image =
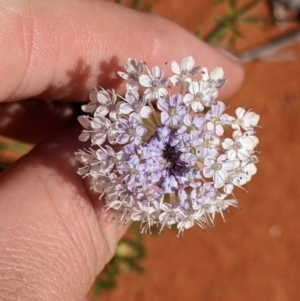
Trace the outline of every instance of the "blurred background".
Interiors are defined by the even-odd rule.
[[[258,172],[246,187],[249,193],[240,190],[235,193],[240,202],[241,212],[234,209],[225,214],[226,223],[217,217],[215,227],[206,232],[196,227],[186,231],[181,239],[176,237],[176,231],[166,230],[160,235],[145,235],[142,239],[134,228],[130,233],[126,240],[122,242],[114,260],[95,285],[96,290],[91,291],[91,300],[122,301],[175,300],[244,301],[293,301],[300,300],[300,199],[300,185],[297,181],[300,164],[297,156],[300,152],[300,45],[297,41],[299,26],[299,1],[267,1],[231,0],[225,1],[175,0],[153,0],[151,1],[119,1],[120,5],[133,6],[141,10],[149,10],[166,18],[220,47],[226,48],[241,59],[245,69],[245,81],[240,91],[231,98],[224,101],[233,108],[240,106],[252,107],[261,117],[261,128],[257,130],[260,141],[258,148],[261,152],[259,156]],[[0,146],[0,157],[3,166],[11,162],[28,149],[28,145],[2,139]],[[141,271],[143,267],[143,274],[131,270]],[[115,287],[110,290],[103,289]]]

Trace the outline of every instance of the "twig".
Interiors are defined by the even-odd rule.
[[[227,30],[227,28],[226,24],[220,23],[209,33],[207,35],[204,39],[205,41],[210,43],[214,41],[217,36],[225,30]],[[234,20],[231,21],[233,21],[236,20],[254,7],[263,0],[253,0],[240,9],[234,17]]]
[[[235,55],[239,60],[239,61],[244,63],[248,62],[265,57],[274,53],[275,52],[292,44],[299,40],[300,40],[300,29],[297,29],[284,35],[269,42],[264,45],[257,47],[251,50],[240,53]]]

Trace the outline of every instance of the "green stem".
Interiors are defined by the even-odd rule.
[[[204,41],[208,42],[212,42],[215,41],[215,38],[225,31],[227,30],[227,24],[219,23],[220,24],[216,26],[204,39]],[[253,1],[247,4],[242,8],[238,11],[234,17],[233,22],[237,20],[240,16],[244,14],[248,11],[250,10],[260,2],[263,0],[253,0]]]
[[[151,101],[152,100],[148,101],[148,104],[149,106],[152,110],[152,115],[150,117],[152,121],[152,117],[154,118],[154,122],[156,125],[160,125],[161,124],[158,116],[155,109],[154,108]]]
[[[139,10],[142,2],[141,0],[134,0],[132,5],[131,8],[138,10]]]

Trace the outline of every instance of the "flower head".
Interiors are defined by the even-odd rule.
[[[89,103],[83,106],[84,111],[92,115],[78,117],[83,129],[79,139],[83,141],[91,140],[91,148],[76,152],[76,158],[82,165],[78,171],[80,175],[91,179],[92,187],[106,203],[105,208],[121,212],[120,219],[125,223],[130,220],[141,221],[141,232],[151,232],[152,226],[157,226],[160,232],[165,227],[176,225],[179,233],[195,225],[205,228],[213,223],[216,214],[220,214],[224,220],[224,211],[231,207],[237,207],[237,201],[233,194],[234,187],[241,187],[250,180],[256,171],[257,158],[254,149],[259,144],[253,127],[257,126],[259,117],[256,113],[240,108],[236,110],[236,117],[232,117],[225,113],[226,107],[224,103],[216,100],[219,90],[226,82],[223,69],[218,66],[209,73],[206,68],[194,67],[195,61],[191,56],[186,56],[179,64],[172,61],[171,68],[174,73],[170,78],[173,85],[168,92],[166,86],[170,77],[163,78],[163,71],[157,66],[147,70],[148,74],[143,73],[144,69],[141,61],[128,59],[125,64],[125,72],[117,72],[124,79],[128,81],[126,96],[122,97],[112,90],[94,90],[91,94]],[[232,133],[232,139],[229,135],[223,136],[229,129]],[[200,80],[195,78],[200,71]],[[173,92],[178,87],[180,91]]]

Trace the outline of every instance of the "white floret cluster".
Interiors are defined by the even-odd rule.
[[[154,225],[161,231],[165,227],[176,226],[179,234],[196,224],[205,229],[213,224],[217,212],[224,218],[224,212],[231,207],[238,207],[238,202],[233,192],[235,187],[241,187],[249,181],[256,172],[256,164],[258,160],[255,149],[259,141],[254,128],[258,126],[259,115],[242,107],[235,109],[236,116],[230,116],[225,112],[227,108],[223,102],[217,100],[219,90],[226,82],[223,69],[217,66],[209,73],[206,67],[195,66],[194,57],[185,56],[179,65],[174,60],[171,64],[172,76],[164,77],[164,72],[158,65],[149,69],[145,63],[129,58],[125,63],[125,72],[117,72],[127,82],[125,96],[118,95],[114,90],[94,89],[90,95],[90,102],[81,108],[89,115],[79,116],[79,121],[84,128],[79,138],[82,142],[90,140],[90,148],[76,151],[76,158],[82,165],[77,172],[82,176],[89,179],[91,188],[99,194],[99,200],[106,203],[105,210],[114,210],[119,212],[120,222],[126,223],[130,220],[141,221],[141,232],[150,232]]]

